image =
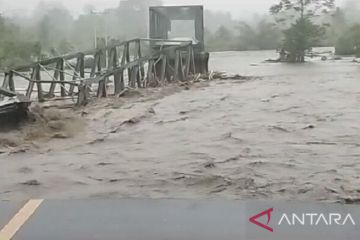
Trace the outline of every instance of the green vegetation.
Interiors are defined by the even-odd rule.
[[[335,46],[336,50],[336,54],[341,55],[356,55],[356,57],[360,57],[360,24],[356,24],[346,30],[343,34],[337,41]]]
[[[305,52],[315,46],[336,46],[336,54],[355,54],[360,56],[360,17],[358,17],[358,1],[354,0],[351,4],[346,4],[342,7],[334,9],[334,0],[272,0],[280,2],[271,8],[271,15],[255,16],[247,21],[240,21],[232,18],[230,13],[205,11],[205,20],[206,32],[205,36],[207,51],[225,51],[262,50],[282,48],[288,52],[288,61],[297,62],[304,61]],[[162,4],[161,0],[129,0],[121,1],[118,7],[101,12],[95,12],[91,5],[86,6],[83,13],[75,17],[64,6],[57,4],[41,3],[34,11],[31,17],[0,17],[0,69],[23,64],[40,59],[70,52],[89,49],[94,47],[96,38],[97,47],[105,46],[105,42],[117,42],[136,37],[147,37],[148,6]]]
[[[290,27],[285,29],[284,34],[284,39],[282,47],[287,53],[288,51],[287,61],[294,62],[305,62],[305,53],[313,47],[320,43],[321,37],[325,35],[325,31],[324,27],[314,23],[315,20],[331,11],[334,7],[334,0],[280,0],[279,4],[272,6],[270,10],[271,14],[275,16],[279,26],[282,26],[291,23]],[[295,24],[291,22],[295,20]]]
[[[206,45],[209,51],[221,51],[234,50],[238,51],[259,50],[263,50],[274,49],[278,47],[281,34],[270,22],[265,19],[262,19],[251,26],[249,23],[243,22],[238,22],[233,31],[221,25],[213,34],[207,30],[206,38],[207,37]]]
[[[157,0],[131,0],[121,2],[117,8],[106,10],[102,12],[95,12],[92,6],[86,6],[82,15],[75,17],[63,6],[58,4],[41,2],[34,11],[32,16],[28,18],[23,18],[19,17],[9,18],[0,17],[0,69],[4,69],[11,66],[25,64],[39,59],[68,53],[74,51],[79,51],[93,48],[95,44],[95,36],[97,36],[97,47],[105,46],[105,35],[108,42],[120,41],[136,37],[147,37],[148,8],[152,5],[161,5],[161,1]]]
[[[314,24],[307,18],[300,18],[293,24],[292,24],[290,28],[284,31],[284,41],[282,46],[285,51],[289,52],[289,55],[287,61],[292,62],[305,62],[305,55],[306,51],[309,51],[320,42],[320,38],[325,34],[325,30],[319,26]]]
[[[20,36],[18,27],[6,21],[6,19],[0,16],[0,65],[2,68],[9,67],[22,64],[38,58],[41,53],[41,47],[39,42],[22,40]]]

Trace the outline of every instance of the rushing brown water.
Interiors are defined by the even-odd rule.
[[[317,59],[301,65],[261,63],[265,58],[276,57],[273,52],[231,52],[227,53],[213,53],[212,58],[212,69],[262,77],[246,81],[226,80],[194,85],[187,91],[177,87],[139,92],[140,96],[127,99],[109,99],[99,100],[82,110],[77,110],[74,116],[65,118],[67,133],[74,136],[66,139],[40,139],[25,142],[26,148],[11,152],[4,150],[0,157],[0,199],[21,199],[33,197],[50,198],[116,198],[120,197],[187,198],[274,199],[356,202],[360,200],[360,140],[359,81],[360,67],[349,59],[322,62]]]

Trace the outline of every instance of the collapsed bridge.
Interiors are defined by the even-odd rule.
[[[4,77],[0,89],[0,103],[12,99],[16,104],[33,101],[41,102],[54,100],[73,99],[79,105],[85,105],[91,97],[105,97],[109,95],[117,96],[127,88],[141,88],[162,86],[168,83],[187,80],[193,75],[208,72],[209,53],[204,52],[204,43],[203,6],[187,6],[173,7],[154,7],[150,8],[150,39],[138,38],[123,42],[100,49],[93,49],[88,51],[73,53],[44,60],[11,69],[4,73]],[[172,20],[171,15],[177,19],[193,19],[196,39],[169,39],[168,32]],[[6,109],[1,109],[2,104],[0,104],[0,114],[7,113]]]

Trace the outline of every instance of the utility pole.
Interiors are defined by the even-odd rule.
[[[107,11],[100,12],[92,11],[90,12],[95,16],[94,19],[94,40],[95,48],[97,48],[97,37],[98,35],[97,30],[97,26],[96,15],[108,15],[110,13],[107,9]],[[105,46],[107,49],[108,45],[108,22],[106,16],[104,20],[105,22]],[[108,54],[108,50],[105,51],[106,59],[106,68],[108,68],[109,64]]]
[[[107,18],[105,18],[105,47],[107,48],[108,46],[108,27]],[[109,54],[108,49],[106,49],[105,53],[106,55],[106,69],[108,69],[109,65]]]
[[[94,28],[94,47],[96,50],[97,46],[97,30],[96,23],[95,21]]]
[[[97,46],[97,23],[96,14],[98,14],[94,11],[91,11],[90,13],[93,17],[93,23],[94,39],[94,47],[96,50]]]

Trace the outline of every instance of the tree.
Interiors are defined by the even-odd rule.
[[[205,25],[208,30],[213,33],[218,30],[221,26],[225,26],[230,29],[232,30],[236,27],[237,23],[237,21],[233,19],[231,14],[228,12],[205,10],[204,13]]]
[[[360,24],[355,24],[350,30],[352,34],[352,36],[354,47],[355,53],[357,57],[360,57]]]
[[[234,36],[230,30],[224,26],[220,26],[215,33],[207,37],[207,41],[208,49],[212,51],[221,51],[234,50],[234,45],[235,47],[234,40]]]
[[[338,38],[344,34],[345,33],[345,29],[348,29],[348,23],[346,19],[346,15],[344,11],[341,8],[337,7],[333,14],[330,16],[329,17],[330,27],[327,32],[328,41],[329,40],[331,45],[334,45]]]
[[[84,14],[91,14],[95,11],[95,7],[93,5],[89,4],[85,4],[83,8],[83,9]]]
[[[0,69],[4,69],[10,67],[27,63],[32,60],[36,59],[41,51],[40,43],[33,42],[29,39],[22,39],[20,34],[19,27],[13,24],[7,19],[0,16]]]
[[[150,6],[158,6],[162,5],[162,0],[128,0],[126,1],[121,1],[118,8],[116,12],[117,23],[112,26],[116,28],[121,31],[125,38],[128,39],[136,37],[147,37],[147,26],[149,13],[148,12]]]
[[[58,53],[62,55],[75,51],[75,50],[72,44],[65,39],[62,39],[58,45],[57,48]]]
[[[276,49],[275,48],[279,47],[280,41],[281,33],[278,29],[274,28],[273,24],[266,16],[260,17],[255,15],[254,18],[251,22],[240,21],[242,22],[234,22],[236,23],[235,27],[230,27],[226,25],[220,25],[215,32],[209,31],[208,27],[205,30],[205,39],[207,50],[212,51],[230,51],[228,50],[237,51],[262,50]]]
[[[351,55],[355,54],[357,56],[355,57],[360,57],[360,24],[356,24],[349,28],[341,35],[336,43],[335,48],[336,50],[336,54],[343,55]]]
[[[284,32],[285,37],[283,47],[289,54],[288,60],[292,62],[304,62],[305,51],[309,50],[317,44],[324,33],[324,25],[322,26],[318,25],[313,22],[322,15],[330,13],[334,6],[334,0],[280,0],[279,4],[274,5],[270,8],[270,12],[275,16],[279,25],[284,23],[291,26]]]
[[[324,28],[314,24],[307,18],[300,18],[288,29],[284,31],[285,38],[283,44],[283,48],[290,53],[288,57],[288,61],[293,62],[303,62],[305,61],[304,57],[307,50],[311,50],[312,47],[319,42],[321,36],[325,33]]]
[[[60,43],[63,38],[68,39],[70,36],[70,32],[72,28],[73,24],[73,18],[71,14],[68,9],[61,5],[45,5],[45,10],[41,12],[41,6],[38,6],[34,11],[34,13],[42,14],[34,16],[34,19],[37,19],[35,28],[37,29],[37,35],[38,41],[40,41],[45,51],[49,51],[51,49],[55,47]]]
[[[280,40],[281,33],[276,29],[274,27],[272,23],[265,18],[255,18],[252,22],[252,24],[245,22],[241,22],[237,28],[239,31],[239,35],[238,46],[240,50],[259,50],[274,49],[278,47]]]
[[[278,15],[282,13],[285,15],[286,13],[291,15],[287,15],[287,20],[295,19],[295,21],[299,19],[319,17],[323,14],[329,13],[334,8],[334,4],[335,0],[280,0],[280,3],[274,5],[270,8],[270,12],[274,15]],[[281,18],[277,20],[280,21],[285,20]]]
[[[38,36],[39,40],[43,46],[48,47],[48,46],[50,43],[50,30],[51,32],[50,20],[49,16],[44,16],[42,20],[39,22],[38,29]]]

